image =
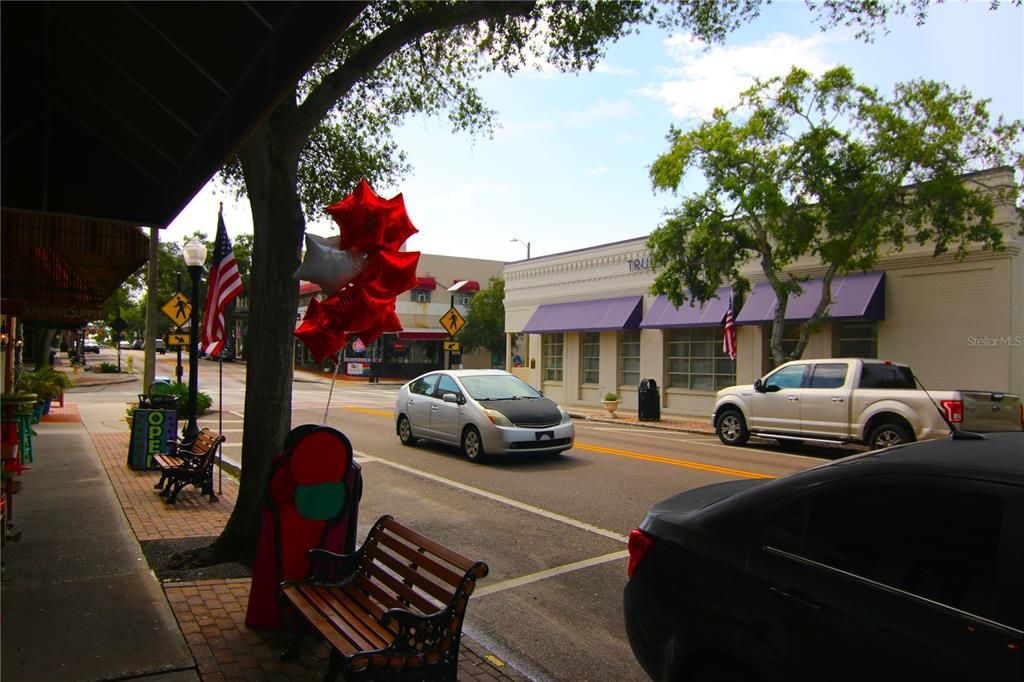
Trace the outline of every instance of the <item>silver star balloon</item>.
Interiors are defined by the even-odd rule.
[[[305,234],[306,254],[303,262],[295,272],[292,278],[317,283],[326,294],[333,294],[354,280],[365,267],[367,257],[365,253],[358,253],[348,250],[342,251],[337,248],[340,242],[339,236],[325,238],[312,234]]]

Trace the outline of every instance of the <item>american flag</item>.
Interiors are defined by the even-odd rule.
[[[218,215],[218,227],[213,257],[209,277],[207,294],[204,310],[204,319],[201,332],[201,347],[208,356],[216,358],[224,345],[224,330],[225,323],[224,312],[228,304],[242,292],[242,284],[231,244],[229,240],[221,211]]]
[[[731,299],[724,320],[724,333],[722,349],[724,353],[728,354],[731,359],[736,360],[736,333],[733,314],[732,301]]]

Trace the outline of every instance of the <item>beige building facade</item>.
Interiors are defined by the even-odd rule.
[[[767,345],[774,299],[756,262],[743,269],[753,288],[733,309],[737,325],[737,356],[734,362],[722,349],[723,319],[729,300],[729,288],[720,289],[719,298],[698,308],[686,303],[680,310],[650,292],[653,280],[644,237],[505,264],[507,360],[515,373],[565,405],[599,407],[606,392],[616,393],[624,409],[637,409],[639,380],[655,379],[663,414],[709,416],[718,388],[751,382],[772,368]],[[909,364],[927,389],[984,389],[1024,394],[1024,263],[1021,211],[1009,201],[997,207],[996,221],[1004,236],[1005,249],[995,252],[974,247],[963,260],[950,255],[933,256],[931,244],[889,250],[869,273],[854,273],[833,283],[830,316],[811,340],[802,357],[873,357]],[[793,338],[825,269],[816,259],[802,258],[787,271],[808,279],[802,300],[792,296],[787,307],[787,338]],[[1012,186],[1012,170],[1000,168],[969,176],[994,186]]]

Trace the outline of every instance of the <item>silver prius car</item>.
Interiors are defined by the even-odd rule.
[[[567,412],[530,385],[510,373],[500,370],[443,370],[424,374],[401,387],[394,412],[397,433],[402,443],[411,446],[420,438],[458,446],[471,461],[479,462],[489,455],[525,453],[559,453],[574,446],[575,427]]]

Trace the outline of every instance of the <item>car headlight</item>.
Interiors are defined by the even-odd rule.
[[[501,412],[493,409],[484,409],[484,413],[493,424],[500,427],[512,427],[513,425],[511,421]]]
[[[561,417],[561,422],[564,423],[570,422],[571,418],[567,411],[560,406],[558,407]]]

